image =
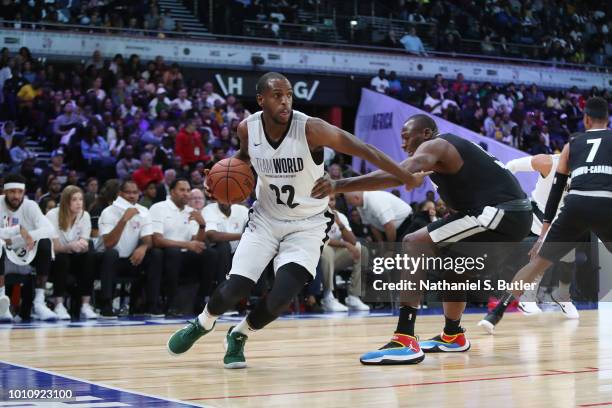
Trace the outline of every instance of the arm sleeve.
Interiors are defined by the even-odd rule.
[[[532,164],[532,156],[527,156],[509,161],[506,165],[506,168],[514,174],[518,172],[530,172],[535,171]]]
[[[544,215],[543,222],[548,223],[552,222],[557,212],[559,203],[568,180],[569,175],[564,174],[557,172],[555,175],[552,186],[546,205]]]

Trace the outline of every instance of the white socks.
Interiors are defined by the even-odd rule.
[[[254,332],[258,330],[251,328],[247,321],[247,317],[245,317],[239,324],[232,329],[232,333],[241,333],[245,335],[249,336]]]
[[[35,290],[35,294],[34,303],[44,303],[44,294],[45,290],[42,288],[36,288]]]
[[[214,325],[215,321],[217,320],[218,316],[214,316],[209,313],[208,310],[207,306],[206,306],[203,311],[199,316],[198,314],[198,320],[201,326],[206,330],[211,330]]]
[[[1,287],[0,288],[0,297],[5,296],[5,287],[3,286]]]

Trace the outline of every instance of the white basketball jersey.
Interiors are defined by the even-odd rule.
[[[304,219],[323,212],[328,208],[328,198],[316,199],[310,196],[316,180],[324,176],[324,164],[315,164],[306,137],[305,127],[308,116],[300,112],[293,110],[289,127],[284,137],[276,148],[271,145],[265,134],[261,111],[253,114],[247,119],[248,131],[248,151],[252,165],[257,172],[258,178],[256,189],[257,203],[267,214],[277,219],[284,220]]]
[[[546,203],[548,199],[552,186],[552,185],[558,166],[560,154],[556,154],[551,156],[552,160],[552,166],[550,171],[546,177],[539,176],[534,189],[531,194],[532,198],[535,202],[542,213],[545,211]],[[563,204],[563,200],[561,200],[559,210]]]

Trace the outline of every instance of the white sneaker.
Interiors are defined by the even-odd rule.
[[[519,302],[518,307],[522,312],[525,315],[533,315],[537,314],[542,313],[542,311],[539,307],[536,302],[521,302],[523,301]]]
[[[561,311],[567,319],[579,319],[579,313],[577,309],[573,303],[571,301],[567,302],[563,302],[555,301],[559,306],[561,310]]]
[[[346,298],[345,302],[349,309],[359,311],[369,311],[370,307],[362,302],[362,301],[359,297],[351,295],[350,295]]]
[[[80,315],[81,319],[98,319],[99,316],[93,309],[90,303],[84,303],[81,308]]]
[[[3,314],[0,314],[0,322],[11,322],[13,321],[13,317],[10,311],[11,310],[7,308]]]
[[[321,304],[325,312],[346,312],[348,311],[348,307],[339,302],[332,294],[331,296],[324,297],[321,302]]]
[[[57,314],[50,310],[44,302],[34,302],[33,305],[32,318],[40,320],[54,320],[58,319]]]
[[[71,318],[70,314],[68,312],[63,303],[58,303],[55,307],[53,312],[56,314],[58,319],[61,320],[70,320]]]
[[[0,316],[4,316],[9,309],[10,305],[10,299],[5,295],[1,296],[0,297]]]

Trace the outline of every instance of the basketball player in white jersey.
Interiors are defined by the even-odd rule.
[[[56,314],[46,306],[44,296],[44,289],[49,274],[52,258],[52,249],[51,238],[54,234],[54,228],[48,219],[44,216],[36,203],[25,196],[26,180],[21,174],[9,174],[5,177],[4,194],[0,196],[0,321],[12,321],[13,317],[9,311],[10,302],[5,290],[4,268],[6,259],[17,265],[32,265],[36,272],[36,283],[35,296],[33,304],[33,317],[42,320],[52,320],[57,318]]]
[[[531,230],[532,235],[526,239],[535,242],[535,238],[541,236],[543,218],[547,200],[550,193],[559,162],[560,154],[541,154],[533,156],[527,156],[512,160],[505,165],[514,175],[518,172],[538,172],[539,176],[534,189],[531,194],[533,210],[533,220]],[[553,295],[553,299],[559,306],[564,315],[570,319],[579,319],[579,313],[571,301],[569,289],[573,273],[573,264],[575,256],[575,251],[571,251],[558,263],[561,271],[558,287]],[[505,310],[509,304],[510,298],[501,299],[497,307],[477,324],[489,333],[493,335],[495,327],[501,319]],[[529,291],[525,291],[519,300],[519,309],[526,315],[542,313],[536,302],[537,289]],[[563,199],[562,197],[557,214],[563,206]]]
[[[317,118],[313,118],[292,109],[292,85],[283,75],[272,72],[262,76],[257,83],[257,102],[262,110],[250,116],[239,125],[240,150],[235,157],[252,165],[258,176],[256,191],[257,199],[250,211],[250,217],[234,256],[229,278],[216,289],[202,313],[193,321],[172,335],[166,345],[170,353],[176,355],[186,352],[199,338],[213,330],[217,318],[249,294],[270,261],[274,259],[275,282],[270,292],[241,323],[229,330],[226,336],[225,368],[245,368],[246,364],[243,350],[248,336],[274,320],[282,313],[307,282],[314,278],[322,249],[328,239],[327,233],[335,220],[328,208],[328,198],[312,198],[311,193],[316,181],[324,175],[323,148],[328,147],[339,152],[360,157],[401,179],[409,189],[421,184],[426,173],[411,174],[373,146],[364,143],[350,134]]]

